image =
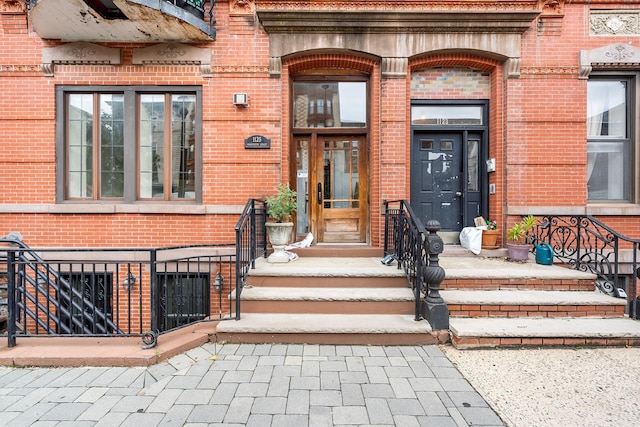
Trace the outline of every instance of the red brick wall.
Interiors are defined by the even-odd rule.
[[[203,78],[197,66],[133,66],[132,49],[143,45],[127,43],[108,44],[123,49],[122,66],[56,65],[54,77],[45,77],[40,68],[42,46],[56,46],[56,42],[40,40],[28,23],[25,14],[0,14],[0,134],[3,138],[0,156],[0,206],[0,236],[14,230],[22,232],[26,242],[34,246],[147,246],[231,241],[238,214],[46,214],[55,203],[55,85],[201,85],[203,89],[203,204],[210,206],[240,206],[250,197],[262,197],[274,191],[278,182],[289,180],[289,71],[311,66],[362,68],[371,73],[370,171],[371,175],[371,242],[379,245],[382,229],[381,205],[383,200],[409,197],[410,77],[397,79],[380,78],[380,62],[344,54],[300,56],[284,65],[281,78],[268,76],[269,45],[267,35],[253,17],[228,17],[228,2],[219,2],[216,7],[217,41],[198,45],[213,50],[213,78]],[[497,185],[497,193],[489,197],[490,217],[507,224],[507,207],[549,206],[580,207],[586,206],[586,130],[585,115],[586,81],[578,79],[578,52],[619,42],[640,46],[640,36],[589,36],[589,8],[640,9],[640,1],[576,1],[564,3],[558,31],[538,32],[537,21],[521,37],[521,77],[504,79],[502,61],[479,56],[481,52],[437,53],[410,59],[409,73],[436,67],[466,67],[486,71],[490,77],[490,157],[497,159],[498,171],[489,175],[489,182]],[[605,221],[631,237],[640,236],[637,217],[605,217]],[[244,150],[243,139],[251,134],[263,134],[271,139],[271,150]],[[249,108],[239,109],[232,105],[232,93],[249,93]],[[21,213],[21,205],[32,205],[29,213]],[[456,97],[455,92],[441,97]]]

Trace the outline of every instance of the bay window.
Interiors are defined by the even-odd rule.
[[[57,134],[58,166],[57,201],[119,201],[124,202],[147,201],[200,201],[201,139],[201,88],[170,87],[163,90],[157,87],[81,87],[59,86],[57,90]]]

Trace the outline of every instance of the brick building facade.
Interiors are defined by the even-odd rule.
[[[220,0],[200,5],[203,13],[190,14],[181,2],[40,0],[34,1],[0,0],[1,175],[0,210],[1,235],[17,230],[31,247],[143,247],[232,242],[234,225],[247,199],[271,195],[281,181],[298,190],[297,238],[311,231],[319,242],[354,242],[381,246],[384,200],[408,199],[422,219],[439,218],[444,232],[457,233],[478,215],[497,220],[502,231],[521,214],[592,214],[625,235],[640,236],[640,116],[640,0],[324,1]]]

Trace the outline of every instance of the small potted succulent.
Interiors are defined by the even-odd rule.
[[[527,235],[530,229],[536,224],[537,220],[535,216],[530,215],[525,217],[520,221],[516,223],[508,230],[506,235],[507,241],[508,257],[510,260],[521,261],[526,261],[529,255],[529,251],[531,248],[531,244],[527,242]]]
[[[284,249],[290,240],[293,228],[293,222],[290,221],[297,208],[296,192],[290,188],[288,184],[280,184],[278,187],[278,194],[266,198],[266,212],[270,220],[266,224],[267,234],[274,251],[268,258],[268,261],[273,263],[284,262],[288,262],[289,258]]]

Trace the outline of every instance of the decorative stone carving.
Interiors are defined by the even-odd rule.
[[[597,10],[592,10],[590,16],[590,31],[591,35],[640,35],[640,11],[634,10],[620,10],[616,11],[606,10],[601,11]]]
[[[82,42],[75,42],[51,48],[42,48],[43,71],[46,76],[54,76],[54,64],[86,64],[91,65],[100,64],[117,65],[121,63],[121,52],[119,48],[110,48],[92,43]]]
[[[559,15],[563,14],[564,0],[539,0],[538,10],[542,10],[542,16],[551,15]]]
[[[520,70],[521,58],[516,58],[512,57],[507,59],[504,63],[504,67],[503,72],[505,78],[520,78]]]
[[[180,43],[163,43],[145,48],[133,49],[133,54],[132,63],[135,65],[200,65],[203,77],[212,77],[212,67],[211,50],[206,48],[199,48]]]
[[[0,0],[0,14],[20,14],[26,12],[26,2],[23,0]]]
[[[640,48],[634,46],[621,43],[614,44],[591,50],[586,50],[580,51],[579,56],[580,67],[579,74],[579,79],[587,79],[593,68],[602,69],[636,69],[640,67]]]
[[[232,16],[237,15],[235,16],[242,15],[254,15],[255,11],[255,4],[254,0],[231,0],[229,4],[230,15]]]
[[[269,60],[269,73],[270,77],[278,77],[281,75],[282,69],[282,64],[281,57],[270,57]]]
[[[407,74],[408,66],[408,58],[382,58],[381,67],[381,73],[383,78],[406,78]]]

